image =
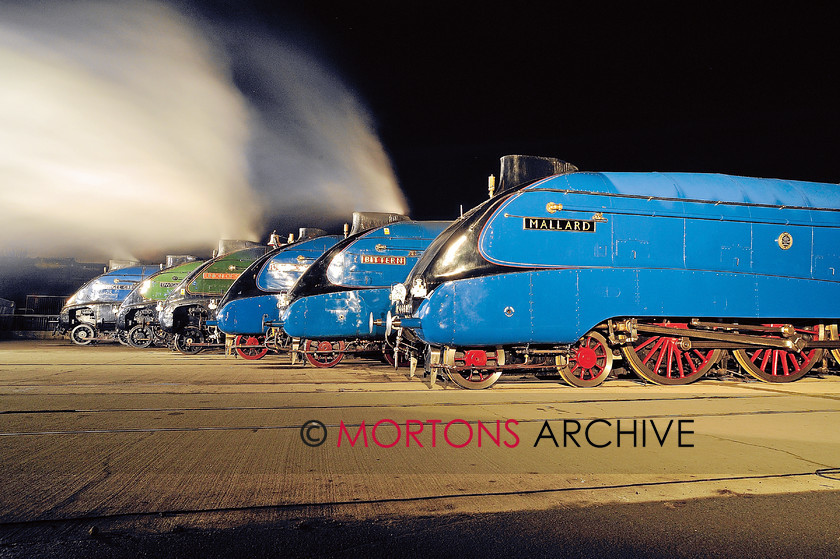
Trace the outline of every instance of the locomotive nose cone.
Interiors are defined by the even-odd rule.
[[[227,304],[219,309],[219,311],[217,314],[217,327],[224,332],[225,332],[229,325],[228,322],[228,315],[230,310]]]

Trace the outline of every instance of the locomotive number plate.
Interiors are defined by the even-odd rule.
[[[282,273],[289,272],[305,272],[308,268],[310,264],[303,263],[297,264],[281,262],[275,262],[273,261],[269,263],[268,270],[269,273],[274,272],[278,272]]]
[[[562,231],[565,232],[595,232],[596,226],[596,221],[592,220],[559,219],[551,218],[541,218],[523,217],[523,229],[528,230]]]
[[[238,273],[204,273],[202,277],[209,280],[234,280],[236,279],[241,275]]]
[[[406,265],[406,257],[391,257],[375,256],[361,255],[361,264],[378,264],[401,265]]]

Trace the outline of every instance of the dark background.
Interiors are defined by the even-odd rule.
[[[635,3],[422,2],[271,2],[259,0],[168,0],[191,16],[231,29],[252,29],[304,46],[343,80],[367,107],[415,219],[451,219],[485,199],[488,174],[498,174],[500,156],[513,153],[552,156],[593,171],[694,171],[839,183],[840,119],[836,73],[840,67],[840,49],[833,10],[804,5],[673,3],[650,9]],[[32,266],[53,266],[53,262],[16,262],[0,261],[4,297],[17,299],[28,293],[70,294],[81,282],[74,269],[59,266],[66,283],[61,289],[37,284]],[[238,68],[237,83],[247,97],[249,68]]]
[[[248,1],[231,6],[224,2],[204,2],[194,7],[209,19],[245,21],[269,28],[280,36],[301,37],[355,90],[369,109],[416,219],[452,218],[461,203],[466,210],[486,197],[486,175],[498,173],[499,157],[510,152],[559,157],[585,170],[711,172],[838,183],[840,176],[835,160],[839,145],[836,77],[840,56],[833,14],[800,4],[781,6],[762,4],[721,7],[706,3],[669,3],[657,9],[639,8],[637,4],[511,2],[428,3],[400,2],[285,3]]]

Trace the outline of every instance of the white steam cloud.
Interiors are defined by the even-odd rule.
[[[221,238],[257,239],[271,219],[319,216],[325,223],[348,218],[352,210],[405,211],[406,206],[386,156],[363,109],[348,90],[313,59],[261,32],[220,27],[221,36],[165,4],[150,2],[54,3],[0,5],[0,251],[26,251],[31,254],[111,258],[190,250],[209,250]],[[234,78],[260,90],[236,87]]]

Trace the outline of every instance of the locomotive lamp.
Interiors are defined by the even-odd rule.
[[[422,298],[426,297],[427,293],[427,289],[424,280],[421,278],[415,278],[412,285],[411,290],[411,296],[418,298]]]
[[[405,285],[401,283],[393,285],[391,290],[390,297],[391,302],[398,303],[404,303],[407,292]]]
[[[210,310],[214,310],[217,308],[218,304],[217,300],[212,298],[208,305],[208,307]]]

